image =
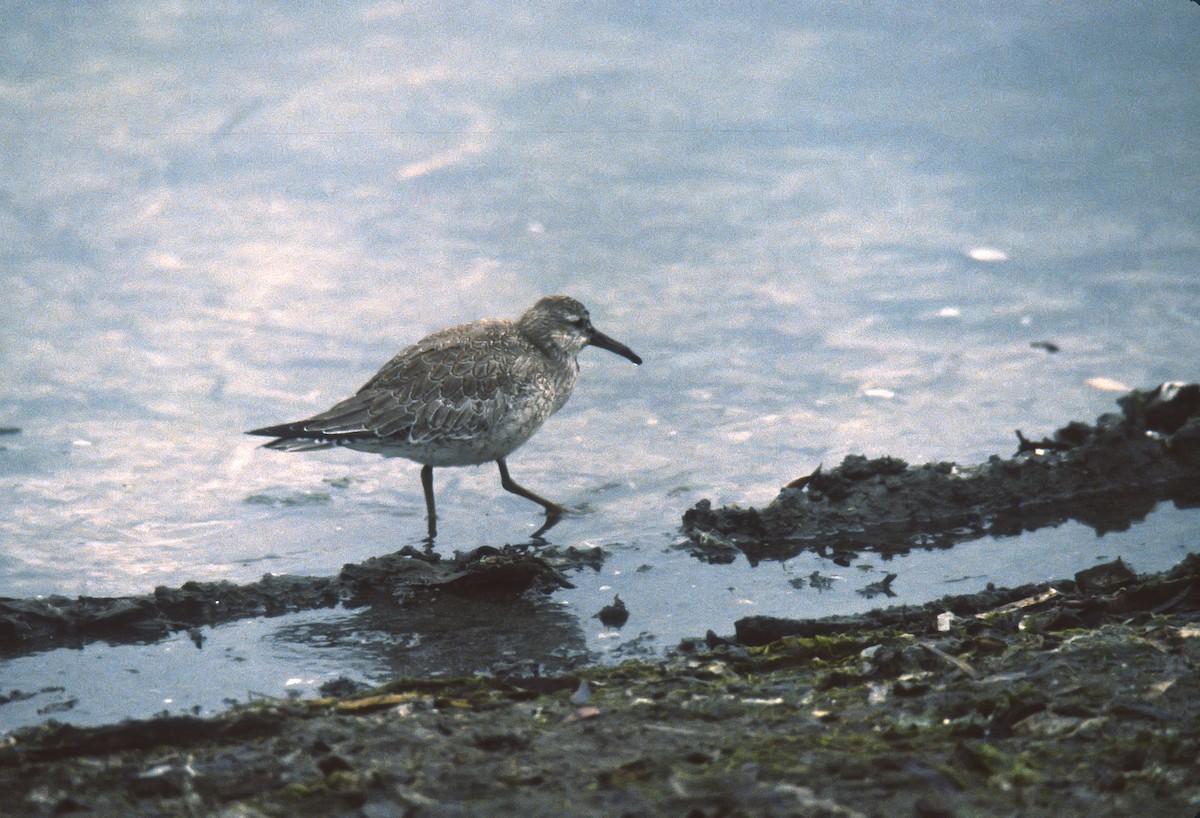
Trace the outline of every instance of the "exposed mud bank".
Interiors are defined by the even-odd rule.
[[[502,548],[483,548],[447,561],[409,547],[397,553],[346,565],[336,577],[305,577],[272,574],[255,583],[239,585],[227,582],[189,582],[178,588],[157,587],[152,594],[112,598],[47,596],[27,599],[0,599],[0,655],[13,655],[61,647],[76,647],[98,639],[113,643],[154,641],[176,632],[248,617],[269,616],[335,606],[358,607],[382,601],[393,607],[416,595],[438,593],[467,597],[486,595],[516,596],[528,592],[543,594],[570,585],[559,568],[594,564],[604,556],[598,551],[547,551],[538,555],[526,547],[506,546]]]
[[[1200,803],[1195,767],[1200,745],[1200,557],[1192,556],[1168,573],[1139,578],[1115,563],[1048,586],[941,600],[918,611],[792,624],[792,634],[760,647],[714,637],[683,645],[668,661],[595,668],[551,678],[401,679],[377,689],[317,700],[264,700],[212,718],[168,717],[95,728],[46,725],[21,731],[0,745],[0,814],[130,816],[540,816],[929,816],[1194,814]]]
[[[985,463],[971,466],[943,463],[911,466],[899,458],[850,456],[831,471],[818,470],[785,486],[766,508],[714,507],[705,499],[684,514],[683,524],[690,541],[684,546],[702,559],[727,563],[743,553],[752,561],[788,558],[807,548],[828,554],[865,550],[896,552],[918,547],[943,547],[981,536],[1011,534],[1074,519],[1101,531],[1122,530],[1146,516],[1159,501],[1172,500],[1182,506],[1200,505],[1200,385],[1168,384],[1152,390],[1131,392],[1117,401],[1122,413],[1101,415],[1093,425],[1073,421],[1046,439],[1031,442],[1018,431],[1019,453],[1007,459],[994,455]]]

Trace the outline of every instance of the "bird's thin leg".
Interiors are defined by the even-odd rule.
[[[546,544],[545,534],[551,529],[559,523],[562,518],[560,514],[548,511],[544,522],[531,536],[530,545],[538,546]]]
[[[430,465],[424,465],[421,470],[421,480],[425,497],[427,509],[428,535],[431,542],[437,533],[435,504],[433,486],[433,467]]]
[[[510,492],[516,494],[539,504],[545,508],[548,519],[552,518],[556,521],[567,509],[542,497],[518,484],[511,479],[504,457],[496,461],[500,471],[502,488]]]

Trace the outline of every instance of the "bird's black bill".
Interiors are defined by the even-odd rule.
[[[588,343],[622,356],[634,363],[638,365],[642,364],[642,359],[627,346],[598,331],[593,328],[588,339]]]

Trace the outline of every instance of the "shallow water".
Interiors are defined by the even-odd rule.
[[[351,452],[266,452],[240,431],[305,416],[352,392],[397,350],[436,328],[489,315],[513,317],[544,293],[569,292],[589,305],[597,326],[643,356],[642,368],[600,350],[584,350],[580,386],[567,407],[509,461],[515,480],[585,513],[566,518],[547,537],[556,546],[604,546],[610,560],[551,601],[576,617],[572,643],[602,655],[646,632],[630,650],[663,648],[752,612],[808,616],[875,605],[854,591],[894,570],[901,599],[916,601],[988,581],[1012,583],[1065,575],[1118,552],[1139,571],[1165,566],[1195,544],[1196,512],[1165,509],[1129,531],[1099,538],[1080,525],[844,568],[812,556],[781,564],[708,566],[672,549],[682,512],[699,499],[761,505],[792,478],[851,453],[966,462],[1014,450],[1014,428],[1033,436],[1111,410],[1120,389],[1200,377],[1200,7],[1173,1],[1113,9],[1080,3],[954,11],[922,2],[891,10],[615,6],[587,11],[523,4],[472,14],[449,7],[350,2],[338,18],[292,7],[254,14],[184,2],[6,8],[0,32],[0,139],[10,160],[0,183],[0,425],[21,429],[0,437],[0,596],[134,594],[192,579],[255,580],[265,572],[331,575],[343,564],[419,542],[425,528],[417,465]],[[53,717],[101,720],[312,686],[287,679],[382,678],[408,660],[329,646],[300,626],[353,616],[330,612],[216,628],[200,651],[185,637],[147,648],[98,646],[0,662],[0,689],[93,685],[99,691]],[[502,492],[493,466],[437,471],[441,552],[527,540],[541,522],[535,506]],[[616,636],[589,617],[618,592],[631,607],[631,622]],[[41,718],[30,703],[0,706],[0,728]],[[826,592],[788,582],[815,572],[841,576]]]

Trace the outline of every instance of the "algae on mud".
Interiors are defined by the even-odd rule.
[[[994,607],[992,597],[948,598],[917,611],[751,647],[716,638],[684,645],[667,661],[588,669],[552,678],[401,679],[371,691],[315,700],[263,700],[212,718],[170,717],[90,729],[51,724],[19,731],[0,746],[0,814],[52,815],[78,811],[100,816],[480,815],[802,816],[1054,814],[1060,816],[1124,816],[1152,809],[1187,816],[1200,807],[1200,705],[1200,557],[1193,555],[1169,572],[1089,588],[1087,580],[1056,582],[1057,595],[1037,587],[1029,604]]]

